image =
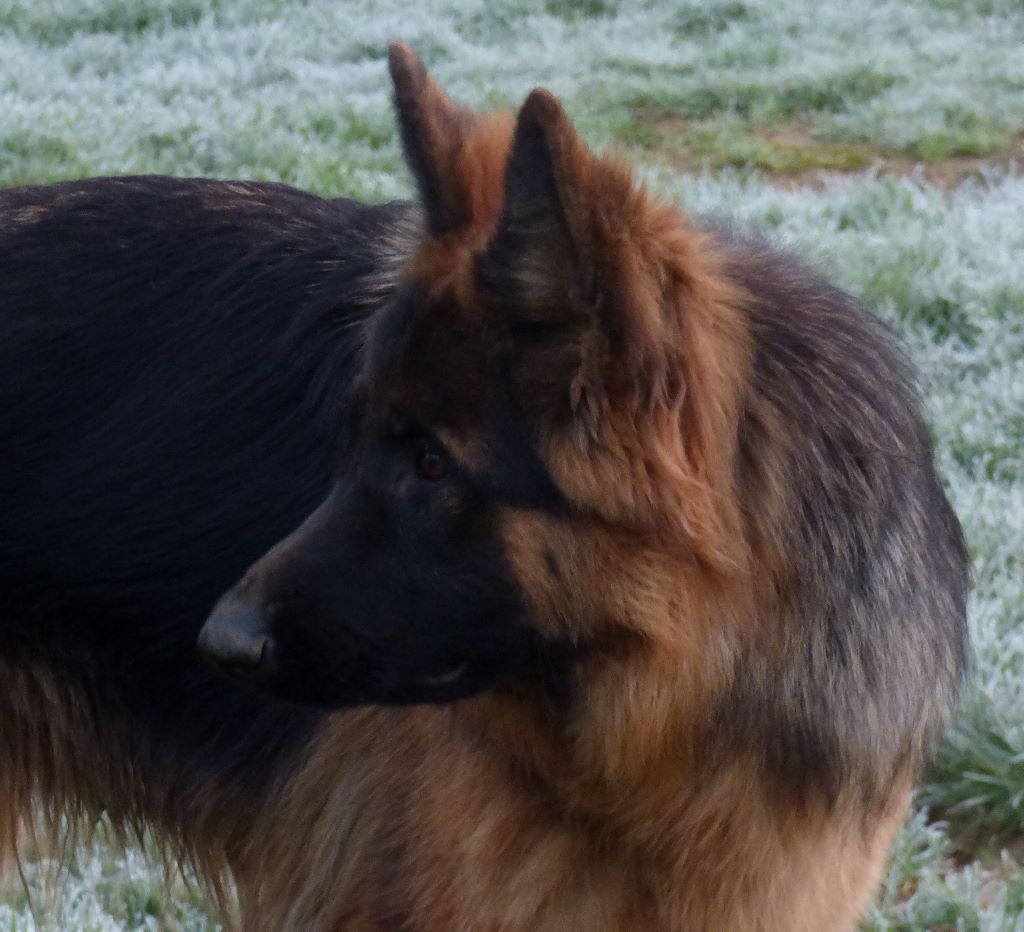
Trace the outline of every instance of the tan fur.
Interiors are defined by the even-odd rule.
[[[820,932],[850,929],[873,886],[886,849],[905,812],[906,783],[894,788],[892,810],[868,828],[853,806],[845,817],[784,817],[750,780],[755,769],[746,761],[707,774],[697,761],[681,770],[677,752],[667,759],[618,760],[619,772],[631,776],[617,788],[595,784],[590,767],[608,751],[580,745],[580,754],[568,756],[552,742],[566,738],[561,727],[541,720],[527,697],[486,697],[448,709],[338,713],[325,727],[305,768],[253,811],[235,817],[249,840],[229,854],[220,846],[238,881],[244,930],[299,929],[374,932],[404,928],[439,931],[457,928],[508,930],[736,929]],[[90,784],[107,792],[119,779],[114,773],[78,773],[46,777],[48,793],[62,786],[82,795]],[[216,877],[213,838],[196,824],[187,829],[205,855],[204,877]],[[7,839],[25,801],[7,796],[4,827]],[[64,761],[92,759],[87,748],[72,753],[69,737],[54,739]],[[47,765],[39,758],[31,764],[43,773]],[[92,738],[111,747],[109,735]],[[594,735],[599,745],[615,739]],[[645,745],[640,737],[627,751]],[[679,797],[680,783],[692,789]]]
[[[117,844],[141,843],[155,838],[169,876],[174,864],[192,866],[200,875],[206,892],[227,916],[230,912],[230,874],[242,838],[249,838],[248,805],[229,791],[226,779],[213,778],[184,813],[181,799],[167,793],[167,774],[148,772],[134,760],[132,735],[126,721],[98,693],[97,684],[55,675],[53,668],[23,658],[16,662],[0,659],[0,816],[0,877],[22,869],[19,851],[47,852],[62,864],[76,846],[87,842],[101,818]]]
[[[575,667],[569,707],[506,690],[443,709],[342,714],[327,726],[303,774],[290,785],[249,856],[260,887],[248,911],[260,928],[308,927],[331,915],[336,929],[611,929],[823,931],[851,929],[876,881],[885,850],[905,812],[909,784],[904,774],[881,810],[866,811],[853,787],[831,800],[812,791],[781,796],[749,749],[722,744],[715,710],[743,656],[771,630],[774,607],[758,580],[757,538],[748,535],[731,469],[751,355],[744,294],[725,280],[711,240],[637,188],[625,166],[590,155],[552,98],[535,103],[547,125],[571,234],[631,310],[628,358],[611,358],[598,328],[582,329],[572,396],[577,426],[543,436],[541,453],[557,484],[579,512],[572,521],[508,509],[502,529],[505,553],[531,603],[531,619],[550,638],[591,644],[587,659]],[[501,209],[495,173],[482,165],[502,163],[512,142],[510,121],[474,121],[429,83],[419,116],[440,177],[452,180],[441,198],[469,221],[457,231],[426,240],[405,270],[427,307],[444,307],[450,326],[486,326],[486,297],[475,293],[474,262],[493,236]],[[448,450],[467,463],[483,457],[473,437],[441,431]],[[529,284],[543,313],[547,270],[539,264]],[[467,134],[460,148],[439,128],[456,120]],[[297,825],[310,856],[295,859]],[[305,813],[321,805],[323,817],[310,827]]]
[[[448,99],[405,46],[393,46],[390,60],[400,121],[438,212],[429,222],[451,224],[423,240],[402,273],[419,290],[423,314],[443,314],[445,327],[482,328],[498,341],[515,339],[493,320],[495,299],[478,285],[479,262],[498,246],[506,213],[505,170],[519,131],[536,131],[550,158],[565,228],[539,227],[545,250],[523,256],[515,275],[523,297],[516,310],[533,320],[554,314],[571,335],[557,354],[516,360],[517,386],[536,409],[537,453],[572,509],[569,516],[504,507],[498,528],[505,558],[529,604],[531,622],[551,641],[582,646],[560,700],[526,687],[506,687],[450,706],[341,712],[326,719],[303,764],[255,801],[233,836],[211,812],[228,791],[216,786],[194,825],[170,829],[187,850],[202,852],[208,877],[226,862],[237,878],[244,929],[385,932],[636,930],[667,932],[835,932],[852,929],[877,881],[886,850],[904,815],[917,762],[885,749],[877,770],[898,761],[884,798],[867,800],[849,774],[835,787],[785,784],[759,743],[774,738],[732,731],[730,698],[750,656],[777,658],[798,620],[782,611],[780,595],[794,572],[776,536],[789,506],[785,458],[768,449],[755,487],[737,489],[738,432],[753,375],[750,296],[728,278],[716,241],[636,185],[626,165],[590,154],[553,96],[535,91],[519,116],[479,117]],[[69,701],[51,717],[53,756],[20,759],[0,812],[7,838],[29,795],[66,798],[73,788],[96,811],[140,792],[117,784],[125,775],[62,771],[56,762],[79,750]],[[440,438],[457,459],[475,464],[485,457],[479,438],[445,427]],[[3,713],[21,729],[20,691],[13,689]],[[280,548],[258,563],[249,580],[274,571]],[[114,810],[115,818],[132,825],[147,812]],[[767,414],[766,435],[789,429]],[[564,405],[572,418],[556,417],[543,405]],[[155,804],[165,825],[174,821],[162,799]],[[33,687],[44,698],[54,682],[43,679]],[[397,379],[393,391],[426,391]]]
[[[455,239],[465,239],[468,232],[480,243],[487,235],[501,205],[504,162],[511,136],[513,120],[509,113],[481,116],[452,101],[432,79],[409,48],[394,42],[389,49],[389,62],[395,86],[396,102],[404,130],[416,137],[430,171],[432,187],[460,232]]]
[[[593,792],[586,760],[558,753],[561,775],[550,785],[535,746],[527,749],[526,761],[510,756],[501,721],[524,740],[524,710],[494,708],[494,699],[481,699],[458,709],[353,713],[338,716],[326,730],[304,773],[292,782],[261,826],[241,872],[247,929],[296,928],[350,930],[422,929],[555,930],[569,929],[756,930],[760,932],[825,932],[851,929],[874,885],[888,845],[906,812],[907,781],[895,786],[889,810],[867,825],[852,798],[830,812],[782,813],[757,784],[751,762],[740,760],[725,768],[647,760],[647,787],[622,785],[616,793]],[[244,887],[248,872],[258,880],[258,890]],[[541,747],[550,735],[535,734]]]

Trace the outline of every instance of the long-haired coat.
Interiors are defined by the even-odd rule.
[[[480,116],[449,100],[406,47],[389,54],[400,131],[421,202],[371,206],[323,199],[278,185],[157,178],[104,179],[0,191],[0,843],[10,854],[32,813],[79,826],[105,813],[122,833],[151,829],[174,855],[195,860],[211,885],[232,877],[247,930],[640,930],[824,932],[851,928],[871,893],[920,764],[953,704],[963,668],[966,558],[958,524],[943,494],[906,370],[881,326],[852,299],[794,260],[734,231],[702,227],[638,187],[626,165],[590,153],[551,94],[533,91],[517,115]]]

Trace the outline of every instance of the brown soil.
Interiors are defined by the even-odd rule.
[[[836,177],[872,170],[883,176],[906,177],[915,175],[944,190],[951,190],[967,180],[980,178],[990,171],[1024,174],[1024,133],[1018,135],[1005,147],[978,155],[955,155],[938,159],[927,159],[899,150],[863,143],[834,142],[818,136],[805,124],[794,122],[772,127],[739,127],[739,154],[727,144],[717,148],[714,140],[706,141],[708,123],[701,124],[662,111],[638,114],[641,124],[648,133],[642,146],[627,145],[627,149],[639,150],[644,158],[687,172],[749,164],[757,168],[767,181],[785,189],[804,187],[819,189]],[[744,143],[758,151],[748,160],[743,159]],[[699,142],[702,130],[705,135],[704,143]]]
[[[925,161],[905,155],[880,156],[867,166],[876,172],[880,175],[903,178],[916,174],[942,190],[952,190],[967,180],[982,178],[986,172],[997,171],[1016,175],[1024,173],[1024,151],[1019,146],[1014,151],[983,156],[955,156],[933,161]],[[801,187],[820,189],[831,179],[854,172],[812,168],[790,173],[764,172],[766,180],[786,189]]]

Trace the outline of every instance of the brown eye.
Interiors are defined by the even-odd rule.
[[[449,466],[446,456],[435,448],[429,447],[423,447],[417,454],[415,466],[418,476],[422,479],[427,481],[436,482],[444,478],[448,473]]]

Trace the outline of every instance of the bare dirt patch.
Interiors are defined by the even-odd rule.
[[[836,177],[871,170],[883,176],[902,177],[919,176],[942,190],[951,190],[968,179],[979,179],[992,172],[1016,174],[1024,172],[1024,133],[1018,134],[1006,145],[980,153],[954,154],[940,158],[924,158],[918,153],[869,144],[828,139],[816,134],[808,124],[795,121],[771,126],[751,125],[736,121],[694,121],[666,111],[638,111],[622,141],[628,153],[685,172],[704,169],[751,168],[758,170],[767,182],[783,188],[809,187],[817,190]]]

